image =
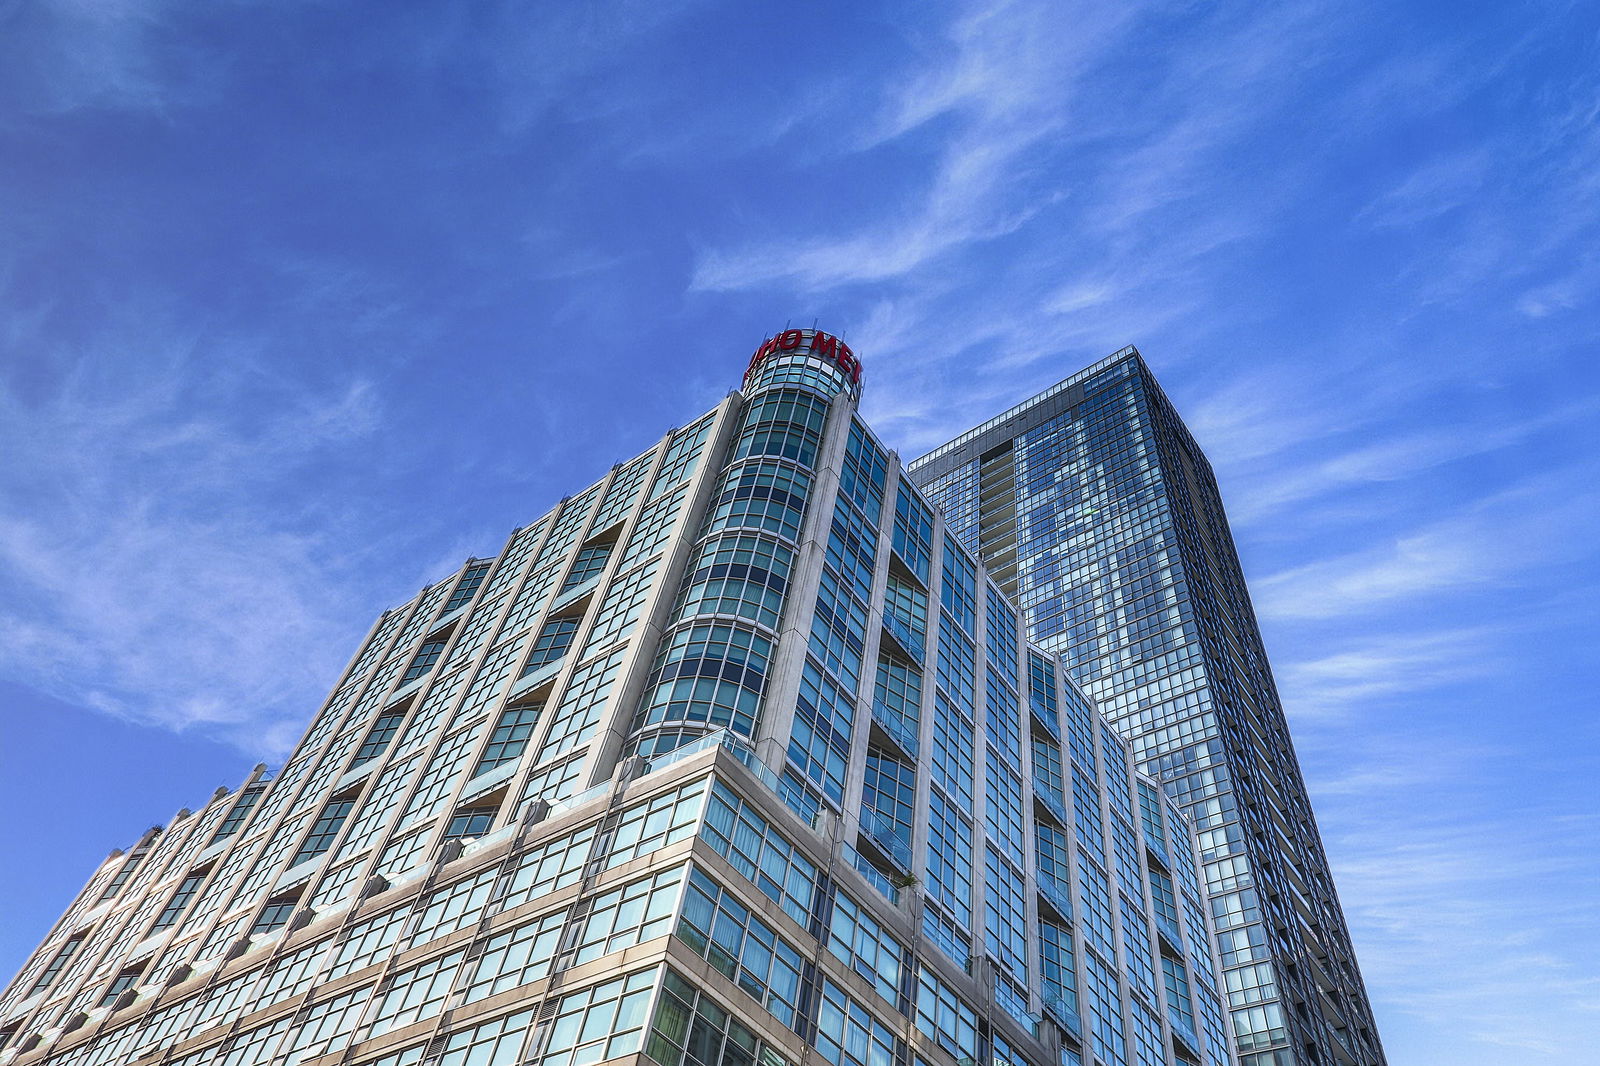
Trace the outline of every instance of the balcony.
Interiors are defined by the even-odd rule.
[[[1080,1042],[1082,1041],[1082,1031],[1081,1020],[1077,1012],[1061,997],[1052,993],[1047,992],[1041,997],[1045,1013]]]
[[[908,625],[890,611],[885,611],[882,616],[884,628],[905,653],[914,659],[919,666],[923,663],[925,652],[925,640]]]
[[[844,856],[864,879],[890,902],[896,905],[900,902],[900,891],[887,876],[877,869],[863,856],[848,844],[841,844],[841,850]]]
[[[1073,918],[1073,910],[1068,889],[1049,876],[1039,876],[1036,885],[1039,897],[1058,913],[1062,919],[1071,922]]]
[[[892,822],[868,807],[862,807],[859,812],[859,821],[862,832],[878,850],[905,874],[909,874],[913,867],[913,859],[910,847],[898,835]]]
[[[1029,704],[1031,713],[1035,722],[1039,724],[1049,736],[1059,744],[1062,740],[1059,723],[1057,715],[1041,705],[1042,701],[1030,695]]]
[[[1058,823],[1063,828],[1071,828],[1072,823],[1064,805],[1043,782],[1035,778],[1033,790],[1035,798]]]
[[[917,759],[919,748],[918,739],[915,727],[906,721],[904,716],[890,709],[880,700],[874,699],[872,703],[872,722],[907,756],[913,761]]]

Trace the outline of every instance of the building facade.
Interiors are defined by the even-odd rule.
[[[63,1066],[579,1066],[612,1061],[657,1066],[1057,1066],[1223,1066],[1231,1056],[1192,828],[1051,654],[1026,643],[1018,610],[856,414],[860,368],[848,346],[817,330],[786,330],[758,350],[739,392],[513,535],[497,559],[475,561],[379,619],[286,764],[175,818],[104,862],[0,999],[0,1064]]]
[[[1245,1066],[1383,1063],[1382,1050],[1211,468],[1137,351],[1128,347],[909,464],[910,475],[944,511],[953,533],[984,559],[994,579],[1024,612],[1029,639],[1060,657],[1080,686],[1132,745],[1141,770],[1159,779],[1190,816],[1200,834],[1204,886],[1215,923],[1234,1037]]]

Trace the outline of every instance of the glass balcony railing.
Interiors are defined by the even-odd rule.
[[[1060,996],[1051,992],[1045,992],[1042,997],[1043,1006],[1046,1013],[1070,1033],[1081,1041],[1082,1037],[1081,1020],[1075,1008]]]
[[[925,650],[925,639],[902,620],[891,612],[885,611],[883,615],[883,625],[901,646],[916,659],[919,664],[923,661]]]
[[[1042,705],[1042,701],[1035,697],[1030,696],[1030,710],[1034,718],[1059,745],[1062,739],[1057,715],[1046,707]]]
[[[861,829],[885,855],[905,873],[909,873],[914,865],[910,846],[897,834],[895,824],[869,807],[862,807],[859,813]]]
[[[1073,910],[1069,893],[1066,886],[1059,884],[1051,877],[1040,875],[1037,880],[1038,894],[1064,918],[1070,922],[1073,918]]]
[[[1045,807],[1063,828],[1070,828],[1072,823],[1063,803],[1046,784],[1035,777],[1034,784],[1034,795]]]
[[[852,866],[881,894],[892,903],[898,905],[900,898],[899,890],[885,874],[877,869],[854,848],[847,844],[842,844],[841,849],[844,856],[850,861]]]
[[[918,755],[918,739],[915,726],[880,700],[874,699],[872,705],[872,718],[897,745],[914,761]]]

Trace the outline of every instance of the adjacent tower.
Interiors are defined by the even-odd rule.
[[[284,767],[219,793],[107,858],[0,999],[0,1066],[791,1066],[1226,1066],[1230,1050],[1192,828],[1051,654],[1025,642],[1020,613],[857,414],[860,363],[833,335],[787,329],[758,348],[739,391],[514,533],[495,559],[475,559],[379,619]]]
[[[1189,813],[1200,833],[1203,878],[1217,934],[1235,1040],[1244,1066],[1382,1064],[1383,1054],[1211,468],[1141,357],[1131,346],[1095,364],[912,462],[909,474],[944,511],[950,526],[1024,611],[1029,639],[1061,657],[1084,691],[1132,744],[1138,760]]]

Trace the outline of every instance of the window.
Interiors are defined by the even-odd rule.
[[[540,1066],[571,1066],[629,1055],[639,1050],[649,1002],[661,972],[659,968],[651,968],[561,997]]]
[[[579,965],[623,949],[667,934],[681,894],[684,868],[678,867],[633,882],[601,894],[593,900],[577,944],[573,948],[572,965]]]
[[[292,916],[298,903],[298,896],[269,901],[260,913],[250,931],[249,935],[260,935],[275,931],[286,925]]]
[[[821,983],[813,1043],[822,1058],[836,1066],[891,1066],[905,1059],[904,1046],[884,1024],[876,1018],[868,1008],[847,994],[830,980],[824,978]]]
[[[362,745],[358,750],[351,767],[362,765],[380,756],[398,732],[405,717],[405,711],[385,713],[377,719]]]
[[[243,827],[256,803],[265,790],[263,785],[245,789],[220,825],[212,838],[213,842],[230,836]]]
[[[499,807],[470,807],[456,811],[447,825],[443,839],[448,840],[460,838],[475,838],[486,834],[492,826]]]
[[[497,766],[515,761],[521,757],[543,710],[544,702],[512,707],[503,710],[480,760],[472,775],[476,777]]]
[[[563,908],[488,939],[481,957],[477,962],[465,994],[465,1002],[469,1003],[520,985],[542,979],[547,975],[568,916],[567,908]]]
[[[663,983],[645,1054],[661,1066],[790,1066],[785,1059],[727,1012],[669,968]]]
[[[702,779],[654,796],[643,802],[625,809],[612,836],[605,863],[605,869],[610,869],[691,836],[700,817],[707,782]]]
[[[597,826],[590,824],[533,849],[522,855],[513,871],[504,898],[500,901],[499,910],[505,911],[580,880],[595,834]]]
[[[713,788],[707,807],[703,836],[716,852],[724,856],[737,872],[753,883],[803,928],[809,927],[817,876],[816,867],[733,792],[719,782]]]
[[[564,657],[572,644],[581,620],[576,618],[555,618],[546,622],[534,644],[531,655],[521,674],[524,678],[536,672],[543,667]]]
[[[409,946],[415,946],[448,934],[475,923],[481,918],[489,897],[497,872],[494,867],[473,876],[435,890],[422,903],[419,920],[408,941]]]
[[[482,563],[468,567],[445,605],[442,614],[447,615],[471,601],[474,597],[491,567],[491,563]]]
[[[423,643],[398,685],[403,686],[427,673],[438,660],[447,642],[443,640],[434,640]]]
[[[209,870],[200,870],[187,875],[181,882],[166,906],[151,925],[150,934],[170,927],[175,924],[208,876]]]
[[[102,901],[115,897],[122,888],[139,868],[149,851],[149,844],[147,843],[135,849],[124,861],[122,865],[107,885],[99,898]]]
[[[684,897],[683,913],[675,932],[679,939],[710,962],[711,966],[734,982],[784,1024],[796,1029],[798,1021],[801,980],[804,964],[798,952],[759,917],[698,868],[693,870]]]
[[[122,994],[135,986],[143,970],[143,966],[137,966],[123,971],[114,978],[99,1001],[98,1006],[103,1007],[111,1007]]]
[[[355,801],[350,799],[340,800],[335,799],[328,804],[312,827],[310,832],[289,865],[294,866],[322,855],[331,848],[350,812],[355,807]]]
[[[566,593],[596,579],[605,568],[611,556],[614,545],[608,544],[590,546],[580,549],[565,581],[558,592],[558,596]]]
[[[445,1038],[442,1055],[438,1060],[438,1066],[513,1066],[524,1061],[521,1052],[527,1031],[533,1019],[533,1011],[524,1011],[452,1033]]]
[[[376,916],[352,927],[342,940],[334,956],[328,980],[333,980],[363,968],[375,961],[395,944],[410,909],[403,907]]]
[[[902,1006],[901,988],[907,950],[848,896],[839,891],[835,896],[828,937],[828,948],[833,955],[851,967],[872,985],[881,997],[898,1010]]]
[[[371,1026],[369,1038],[378,1036],[416,1021],[436,1016],[441,1011],[457,969],[465,954],[464,950],[458,950],[444,956],[422,963],[395,976],[380,999]]]

